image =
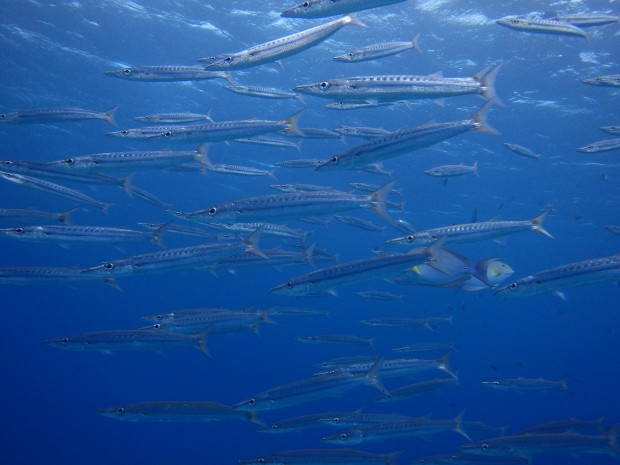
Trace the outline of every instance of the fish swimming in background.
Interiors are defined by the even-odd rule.
[[[509,143],[504,143],[503,145],[510,150],[515,153],[522,156],[529,158],[540,159],[541,155],[536,153],[529,149],[523,146],[517,144]]]
[[[384,42],[362,47],[334,57],[333,60],[339,62],[350,63],[374,60],[380,58],[397,54],[403,51],[411,49],[417,52],[422,52],[418,44],[419,34],[409,41],[396,41]]]
[[[137,422],[205,422],[239,420],[262,424],[258,419],[255,412],[234,410],[229,406],[215,402],[169,401],[158,401],[156,402],[138,402],[99,409],[97,413],[112,419]]]
[[[567,22],[558,21],[550,19],[525,19],[512,16],[509,16],[496,20],[496,24],[520,31],[525,32],[540,33],[544,34],[561,35],[576,36],[581,37],[588,41],[588,34],[580,28]]]
[[[580,147],[576,149],[579,152],[591,153],[595,153],[620,149],[620,138],[615,138],[613,139],[607,139],[591,143],[585,146]]]
[[[330,464],[349,465],[396,465],[395,457],[399,454],[377,454],[345,448],[331,449],[308,449],[281,451],[249,459],[239,460],[239,465],[326,465]]]
[[[424,175],[425,174],[436,177],[447,177],[460,176],[472,173],[478,176],[477,165],[477,160],[474,164],[470,166],[462,164],[454,165],[444,165],[435,167],[424,171]]]
[[[604,75],[592,78],[582,80],[582,82],[588,84],[597,86],[610,87],[620,87],[620,74],[613,75]]]
[[[612,256],[590,259],[571,263],[536,273],[513,282],[498,289],[495,294],[505,296],[528,296],[551,292],[564,299],[563,289],[589,284],[620,280],[620,253]]]
[[[52,123],[70,121],[77,121],[95,119],[104,120],[116,127],[115,116],[118,107],[114,107],[104,112],[99,112],[77,108],[52,108],[30,109],[7,113],[0,113],[0,123],[27,124],[33,124]]]
[[[281,17],[300,18],[320,18],[360,11],[403,2],[407,0],[308,0],[294,7],[287,9],[281,13]]]
[[[501,379],[490,381],[481,381],[483,385],[494,389],[520,392],[525,391],[544,391],[552,389],[560,389],[569,392],[567,381],[567,376],[565,376],[559,380],[555,381],[542,378],[523,378],[525,377]]]

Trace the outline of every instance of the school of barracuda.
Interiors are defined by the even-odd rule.
[[[354,183],[345,187],[299,183],[273,183],[274,192],[249,197],[231,192],[227,201],[216,203],[204,198],[202,208],[185,212],[183,205],[170,205],[133,184],[132,173],[150,169],[277,178],[283,169],[297,168],[322,172],[345,170],[385,173],[392,158],[408,156],[452,138],[501,136],[492,126],[493,113],[505,111],[495,86],[501,78],[501,56],[494,62],[482,64],[474,76],[391,75],[387,65],[374,75],[356,75],[355,71],[309,84],[302,75],[294,89],[277,89],[251,85],[251,67],[277,62],[323,42],[346,26],[364,27],[364,12],[389,8],[393,14],[413,0],[310,0],[282,11],[298,32],[235,52],[197,58],[199,64],[144,66],[102,71],[109,77],[144,82],[219,80],[213,89],[266,99],[303,101],[320,97],[334,100],[327,108],[371,108],[417,100],[439,100],[481,97],[481,103],[468,119],[427,123],[391,131],[378,127],[352,126],[345,117],[326,129],[302,127],[303,110],[274,120],[250,119],[217,122],[209,113],[163,113],[132,116],[148,126],[116,130],[108,136],[144,141],[158,147],[162,142],[186,144],[182,150],[165,149],[87,154],[50,161],[4,160],[0,162],[1,189],[32,189],[67,200],[57,212],[0,207],[1,238],[68,246],[76,242],[122,245],[132,242],[152,243],[158,248],[151,252],[114,258],[82,269],[63,262],[56,268],[0,264],[0,284],[52,284],[77,286],[95,281],[122,289],[123,281],[143,274],[229,270],[289,266],[306,267],[305,273],[291,272],[289,279],[263,291],[276,295],[299,296],[334,295],[347,285],[365,282],[369,289],[357,292],[361,297],[404,304],[402,294],[371,289],[384,279],[394,285],[428,286],[508,296],[530,296],[551,291],[564,299],[567,288],[620,279],[620,254],[567,263],[546,270],[528,269],[529,275],[512,280],[513,269],[498,257],[468,258],[457,251],[461,243],[494,240],[518,233],[538,232],[550,240],[563,233],[553,226],[553,207],[532,207],[531,217],[442,225],[419,232],[410,226],[398,198],[410,185],[396,173],[387,181],[377,184]],[[256,424],[259,432],[280,434],[332,427],[334,432],[317,436],[315,449],[281,450],[254,458],[240,457],[239,463],[282,464],[396,464],[399,456],[388,449],[378,455],[348,447],[400,437],[427,438],[450,431],[464,440],[460,450],[445,450],[446,455],[421,458],[411,463],[526,464],[541,454],[606,454],[620,458],[619,427],[608,429],[599,421],[565,420],[510,433],[504,425],[487,425],[470,420],[464,410],[453,418],[413,417],[398,414],[397,401],[459,387],[458,371],[449,364],[453,344],[442,342],[394,347],[395,355],[373,353],[375,340],[328,332],[297,337],[300,342],[310,344],[359,346],[362,357],[330,360],[305,378],[257,392],[249,385],[246,398],[231,406],[212,401],[145,401],[103,407],[97,413],[113,419],[135,422],[198,422],[243,421]],[[177,309],[142,317],[146,327],[83,332],[46,340],[47,346],[76,351],[166,350],[177,347],[194,348],[213,358],[207,342],[218,334],[244,331],[259,332],[259,325],[274,323],[281,316],[325,317],[323,308],[281,306],[264,309],[197,308]],[[231,141],[294,149],[306,156],[300,145],[303,138],[346,139],[352,145],[336,153],[275,163],[267,169],[242,165],[213,163],[208,144]],[[118,186],[130,195],[129,202],[146,201],[170,213],[169,223],[138,223],[133,227],[96,226],[99,213],[92,214],[93,225],[72,225],[70,219],[75,210],[92,207],[114,217],[114,205],[63,184]],[[588,28],[618,22],[618,17],[605,14],[567,14],[549,18],[506,16],[496,23],[519,32],[551,34],[589,40]],[[312,230],[333,219],[378,236],[384,248],[361,259],[349,260],[312,242]],[[312,411],[305,416],[262,421],[262,413],[344,394],[360,386],[372,387],[384,413]],[[371,44],[325,59],[351,63],[378,59],[400,53],[424,53],[424,37],[405,30],[401,41],[385,42],[390,37],[378,37],[366,29]],[[103,112],[78,108],[47,108],[1,113],[1,124],[51,124],[96,118],[115,125],[116,107]],[[569,391],[567,379],[545,379],[532,372],[532,377],[479,380],[486,387],[509,391]],[[410,318],[382,315],[359,323],[374,327],[437,329],[453,323],[452,316]],[[478,175],[478,162],[433,167],[423,172],[447,181],[449,177]],[[620,149],[618,125],[600,128],[613,136],[575,149],[589,153]],[[509,140],[505,148],[535,163],[543,163],[546,156]],[[620,78],[612,74],[584,79],[583,93],[593,86],[618,87]],[[166,240],[179,234],[197,242],[185,247],[167,247]],[[402,383],[388,390],[382,381],[395,378]],[[406,383],[422,373],[430,373],[432,377]],[[620,226],[608,225],[609,231],[619,234]],[[437,354],[416,359],[417,352]],[[262,245],[277,240],[275,248]]]

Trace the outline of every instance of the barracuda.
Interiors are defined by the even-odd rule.
[[[359,195],[338,191],[321,191],[297,192],[260,196],[237,200],[187,214],[188,219],[203,217],[209,218],[209,221],[223,223],[234,223],[244,221],[263,221],[275,218],[296,218],[322,215],[354,209],[367,208],[372,210],[388,222],[392,221],[385,209],[385,200],[395,183],[391,182],[369,195]]]
[[[470,131],[494,134],[498,133],[486,123],[486,116],[494,101],[488,101],[477,112],[468,119],[464,120],[444,123],[428,123],[418,127],[394,132],[386,136],[376,138],[335,155],[317,167],[316,170],[361,169],[367,165],[385,160],[410,152],[431,146],[445,140]]]
[[[485,68],[470,78],[446,78],[440,73],[425,76],[417,75],[394,75],[360,76],[328,80],[294,87],[295,91],[319,97],[343,100],[350,100],[372,102],[385,102],[414,99],[439,99],[470,94],[481,95],[487,100],[494,100],[499,102],[495,92],[494,83],[501,64],[499,64],[490,69]]]
[[[506,296],[529,296],[548,292],[552,292],[563,298],[562,290],[568,288],[595,283],[620,280],[620,253],[612,256],[585,260],[571,263],[537,273],[520,279],[498,289],[495,294]]]
[[[319,18],[326,17],[369,9],[400,3],[407,0],[310,0],[288,9],[281,13],[281,17],[302,18]]]
[[[0,123],[28,124],[51,123],[67,121],[76,121],[92,119],[101,119],[113,125],[116,125],[114,117],[118,106],[104,112],[99,112],[78,108],[54,108],[32,109],[24,110],[8,113],[0,113]]]
[[[578,36],[588,40],[588,36],[587,33],[578,27],[566,22],[542,19],[524,19],[511,16],[507,16],[496,21],[497,24],[520,31],[538,33],[560,35]]]
[[[540,233],[548,237],[553,238],[553,236],[544,229],[543,223],[550,210],[546,210],[538,216],[529,220],[515,221],[488,221],[473,223],[460,224],[421,231],[397,238],[391,239],[386,242],[390,243],[411,244],[427,244],[441,237],[445,237],[446,242],[456,243],[457,242],[470,242],[491,239],[496,239],[503,236],[520,232],[532,230]]]
[[[189,81],[213,79],[224,79],[232,85],[235,84],[228,72],[207,71],[205,66],[199,65],[192,66],[174,65],[159,65],[157,66],[152,66],[132,67],[109,71],[104,72],[105,75],[122,79],[149,82]]]
[[[234,70],[247,68],[274,61],[290,56],[312,47],[326,39],[343,27],[350,24],[366,27],[355,15],[351,14],[334,21],[284,37],[252,47],[237,53],[219,55],[198,60],[208,63],[204,69],[217,70]]]

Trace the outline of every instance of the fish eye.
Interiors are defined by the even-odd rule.
[[[24,231],[24,229],[20,227],[16,228],[15,227],[14,231],[19,234],[22,234]]]
[[[334,163],[338,163],[339,159],[337,156],[333,156],[335,157],[332,157],[331,162]]]
[[[340,439],[344,440],[348,439],[348,435],[345,433],[343,433],[339,435]]]
[[[319,87],[322,89],[326,89],[330,86],[328,82],[321,82],[320,84],[319,82]]]
[[[519,22],[519,20],[517,19],[513,19],[510,21],[514,24],[518,24]]]
[[[127,130],[123,130],[119,132],[122,133],[120,134],[127,135],[128,133],[128,131]]]
[[[309,7],[309,5],[310,5],[308,1],[304,2],[303,2],[301,6],[304,7]]]
[[[123,414],[124,412],[125,414],[125,409],[122,407],[121,407],[117,409],[117,413]]]
[[[0,119],[2,119],[6,118],[7,115],[5,114],[0,114]]]
[[[513,290],[517,289],[518,285],[516,282],[514,282],[509,285],[509,287],[512,291]]]
[[[340,422],[340,418],[339,417],[335,417],[333,420],[334,423],[338,423]]]
[[[69,342],[69,338],[65,337],[66,338],[62,338],[61,341],[63,343],[67,343]]]
[[[255,405],[256,403],[256,399],[252,398],[250,399],[249,399],[247,403],[249,404],[247,405]]]
[[[122,70],[122,73],[126,75],[130,75],[132,72],[132,70],[128,68]]]
[[[75,163],[75,160],[71,158],[67,158],[69,159],[64,160],[66,164],[71,165]]]
[[[500,385],[500,382],[498,381],[494,381],[493,384],[496,385]]]
[[[266,463],[265,462],[265,459],[261,458],[259,458],[258,460],[257,458],[257,463],[262,464]]]
[[[415,240],[415,236],[411,235],[409,235],[405,237],[405,240],[408,242],[414,242]]]
[[[227,63],[233,62],[232,61],[232,57],[228,56],[230,57],[226,57],[225,60]]]
[[[168,137],[172,136],[172,132],[168,131],[163,134],[165,135],[163,136]]]
[[[9,160],[3,162],[4,166],[5,166],[9,167],[13,165],[13,162]]]
[[[482,445],[482,449],[486,451],[487,450],[489,449],[489,445],[485,443],[483,444]]]
[[[271,429],[276,430],[280,427],[279,426],[275,424],[273,424],[272,426],[271,424]]]
[[[213,207],[208,210],[209,215],[215,215],[217,213],[217,209],[214,207]]]
[[[347,56],[351,58],[353,58],[354,54],[351,52],[350,52],[346,54],[348,55]]]
[[[293,283],[290,281],[286,283],[286,287],[291,288],[293,287]]]
[[[152,326],[154,330],[155,329],[159,329],[161,328],[161,324],[157,323]]]
[[[115,267],[113,263],[107,262],[102,265],[102,267],[108,270],[112,270]]]

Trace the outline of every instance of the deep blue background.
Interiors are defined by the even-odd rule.
[[[606,428],[620,421],[618,355],[618,288],[611,283],[568,290],[568,303],[550,294],[506,301],[489,293],[456,293],[449,289],[397,286],[381,281],[341,289],[339,297],[291,298],[269,295],[267,289],[309,269],[301,266],[279,270],[262,267],[242,269],[235,275],[202,271],[120,278],[123,293],[98,282],[74,286],[1,286],[0,460],[4,463],[176,464],[227,463],[281,449],[320,447],[321,430],[278,436],[257,433],[250,423],[158,424],[118,422],[96,415],[97,408],[128,402],[152,400],[211,400],[233,404],[271,387],[311,375],[317,361],[361,352],[357,348],[305,345],[294,340],[298,335],[340,333],[376,338],[377,353],[391,358],[393,347],[419,341],[455,342],[451,364],[459,373],[461,387],[400,403],[368,405],[365,410],[451,418],[465,408],[465,420],[518,429],[557,419],[605,417]],[[471,134],[384,163],[405,195],[406,213],[401,216],[419,229],[469,221],[475,208],[480,219],[526,219],[553,205],[546,224],[555,241],[530,231],[508,238],[505,244],[487,242],[458,246],[458,251],[474,259],[498,257],[512,266],[517,277],[568,262],[618,253],[618,239],[602,227],[620,223],[618,153],[581,154],[575,148],[608,137],[597,127],[620,123],[618,90],[582,85],[581,78],[619,72],[620,33],[617,24],[592,29],[589,43],[579,38],[523,34],[499,27],[493,21],[501,16],[549,10],[537,1],[412,1],[359,14],[369,28],[346,27],[319,46],[284,60],[284,71],[271,64],[234,73],[239,83],[288,89],[299,84],[359,74],[428,74],[442,70],[446,76],[470,76],[486,65],[503,62],[496,89],[506,106],[493,108],[488,121],[502,136]],[[430,119],[447,121],[467,118],[483,101],[473,96],[454,98],[442,107],[431,102],[346,112],[324,110],[327,100],[304,96],[305,103],[254,99],[230,93],[217,81],[190,83],[136,83],[105,77],[103,71],[129,65],[192,64],[200,57],[235,51],[324,22],[281,19],[278,13],[295,2],[201,1],[61,1],[53,3],[4,0],[0,22],[0,108],[5,112],[27,108],[71,106],[102,110],[118,105],[118,126],[137,127],[131,117],[156,112],[211,111],[217,121],[248,118],[281,119],[305,106],[300,126],[334,128],[341,124],[374,126],[392,130],[416,126]],[[138,327],[140,315],[179,308],[210,306],[267,308],[274,305],[298,305],[331,310],[330,318],[278,318],[278,325],[262,325],[260,338],[248,333],[210,337],[211,360],[191,348],[165,352],[71,353],[45,347],[42,340],[84,331]],[[98,120],[78,123],[0,127],[1,159],[52,160],[88,153],[161,147],[103,136],[111,127]],[[169,172],[137,172],[133,182],[181,210],[194,211],[224,200],[270,193],[270,179]],[[0,239],[0,266],[92,266],[100,262],[154,250],[149,243],[118,249],[98,245],[65,247]],[[109,216],[84,207],[73,216],[74,224],[135,226],[138,221],[168,222],[167,214],[114,188],[74,186],[99,199],[114,203]],[[346,260],[369,256],[373,248],[384,249],[384,237],[333,221],[327,228],[293,221],[292,226],[315,229],[311,241]],[[356,64],[334,63],[330,58],[355,47],[392,39],[405,40],[419,34],[424,53],[407,52],[380,61]],[[220,143],[210,148],[212,161],[259,166],[301,156],[293,150]],[[360,448],[378,452],[404,451],[399,463],[428,454],[454,451],[464,438],[447,432],[429,441],[414,438],[371,444]],[[362,387],[343,396],[263,414],[266,421],[326,410],[353,410],[370,402],[377,393]],[[518,376],[558,379],[567,373],[571,392],[520,393],[489,390],[479,381]],[[349,181],[384,183],[387,178],[360,172],[326,173],[278,168],[278,181],[325,184],[346,190]],[[70,202],[4,182],[0,185],[1,207],[30,207],[59,211],[74,207]],[[357,323],[360,319],[383,316],[448,316],[454,316],[454,326],[436,329],[377,329]],[[466,176],[446,183],[421,173],[437,164],[478,162],[480,177]],[[338,141],[308,141],[303,142],[301,157],[326,158],[346,147]],[[405,295],[403,303],[364,300],[353,293],[365,289],[379,289]],[[572,2],[565,12],[608,11],[619,5],[612,1]],[[522,158],[504,149],[502,142],[518,143],[542,154],[540,161]],[[582,463],[581,457],[540,457],[534,463]],[[196,242],[168,235],[165,242],[174,247]],[[415,381],[402,379],[385,382],[389,388]],[[264,246],[277,246],[280,241],[267,238]],[[386,237],[401,235],[399,230],[387,229]],[[358,216],[380,223],[370,212]],[[614,462],[601,455],[596,463]]]

